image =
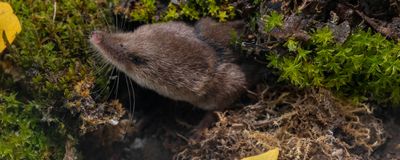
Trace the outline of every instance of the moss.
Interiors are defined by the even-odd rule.
[[[269,14],[264,16],[263,19],[265,19],[264,22],[265,20],[264,27],[267,32],[268,32],[275,28],[276,27],[281,27],[283,24],[283,20],[284,16],[280,14],[275,11],[273,11]]]
[[[157,8],[156,7],[156,1],[154,0],[142,0],[134,4],[134,11],[130,14],[132,19],[135,21],[139,21],[148,22],[152,20],[152,16],[156,13]]]
[[[272,54],[267,58],[271,61],[269,65],[281,71],[280,80],[289,80],[291,83],[301,87],[323,87],[335,90],[344,95],[353,97],[357,101],[367,100],[366,98],[382,103],[400,104],[400,80],[398,76],[400,73],[400,61],[398,58],[400,55],[400,43],[387,39],[380,34],[369,31],[356,30],[343,44],[335,42],[332,33],[328,27],[324,27],[311,33],[311,41],[303,44],[294,40],[287,40],[286,46],[291,54],[287,54],[283,57],[276,54]]]
[[[62,153],[62,146],[54,146],[49,140],[44,132],[44,129],[40,121],[41,117],[38,108],[41,108],[35,102],[23,103],[17,100],[15,94],[9,94],[0,90],[0,126],[1,130],[0,135],[0,159],[30,159],[34,160],[39,159],[47,159],[54,158],[59,159],[61,158],[59,153]]]
[[[12,66],[7,65],[7,69],[15,68],[15,75],[24,75],[17,79],[5,72],[6,69],[0,70],[0,90],[2,89],[18,91],[19,99],[33,101],[29,103],[16,101],[14,94],[6,94],[0,91],[0,125],[1,129],[0,136],[0,159],[62,159],[64,147],[65,137],[73,137],[77,135],[81,121],[77,120],[78,115],[73,116],[66,110],[65,103],[72,98],[77,98],[74,94],[74,86],[86,78],[95,76],[94,61],[91,57],[91,49],[88,42],[88,35],[96,28],[102,28],[106,22],[104,11],[95,1],[65,0],[57,1],[35,1],[5,0],[11,5],[22,24],[22,30],[13,43],[7,50],[5,55],[0,60],[0,65],[12,62]],[[98,81],[105,81],[106,77],[98,77]],[[48,122],[42,125],[41,121]]]
[[[22,68],[26,77],[25,82],[27,82],[30,89],[35,92],[35,96],[47,97],[51,98],[60,96],[67,97],[73,88],[71,84],[75,83],[84,77],[92,73],[90,66],[89,54],[91,50],[87,41],[88,34],[95,28],[103,25],[105,20],[101,18],[101,12],[94,1],[67,0],[57,1],[55,9],[53,1],[29,1],[7,0],[13,7],[17,16],[21,19],[23,29],[16,39],[10,52],[9,57],[17,66]]]
[[[233,0],[224,0],[220,1],[214,0],[206,0],[202,1],[196,0],[189,0],[178,4],[170,2],[163,8],[157,7],[162,5],[160,1],[152,0],[137,0],[133,5],[132,10],[125,8],[117,7],[114,12],[126,14],[131,16],[129,16],[132,21],[137,21],[147,23],[152,23],[160,21],[181,20],[197,20],[201,17],[206,16],[214,17],[220,21],[226,21],[235,17],[235,8],[232,4]]]

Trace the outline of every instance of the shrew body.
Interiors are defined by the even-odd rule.
[[[234,33],[239,31],[241,22],[219,23],[207,18],[201,20],[193,27],[181,22],[172,22],[144,25],[140,27],[133,32],[123,33],[107,33],[99,31],[93,32],[90,41],[102,56],[110,63],[122,71],[138,84],[146,88],[148,88],[162,95],[175,100],[185,101],[205,110],[220,110],[228,107],[245,91],[249,83],[247,78],[249,74],[239,65],[235,63],[236,57],[228,47]]]

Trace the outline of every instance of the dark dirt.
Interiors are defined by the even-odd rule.
[[[387,142],[376,150],[373,156],[375,159],[388,160],[395,160],[400,159],[400,117],[398,116],[400,113],[400,108],[387,108],[384,112],[379,115],[378,116],[378,117],[383,116],[381,117],[384,121],[384,128],[386,133],[388,137]]]
[[[126,123],[120,123],[115,126],[108,125],[99,127],[97,131],[86,134],[81,140],[80,150],[84,151],[84,158],[96,160],[107,159],[145,159],[149,160],[164,159],[171,159],[177,147],[187,143],[182,138],[191,136],[190,131],[201,119],[205,112],[197,109],[186,103],[173,101],[163,97],[151,91],[135,85],[135,90],[136,96],[135,100],[136,105],[133,119],[128,119],[122,120]],[[122,98],[128,96],[128,91],[126,87],[121,87],[120,93],[118,98]],[[126,98],[122,103],[129,107],[129,103]],[[121,86],[124,86],[124,82],[121,81]]]

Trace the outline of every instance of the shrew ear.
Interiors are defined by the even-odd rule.
[[[130,62],[131,62],[136,65],[141,65],[146,64],[147,60],[138,56],[134,53],[130,53],[128,57]]]

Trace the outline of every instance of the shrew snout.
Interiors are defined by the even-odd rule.
[[[100,31],[93,31],[91,34],[90,41],[95,44],[97,44],[101,43],[104,35],[104,32]]]
[[[133,54],[134,53],[128,49],[130,48],[126,46],[124,40],[124,34],[111,34],[106,32],[100,31],[93,31],[90,37],[90,42],[102,57],[112,64],[118,67],[119,69],[126,70],[126,68],[130,68],[132,63],[133,64],[137,65],[141,64],[145,64],[146,60],[138,56]]]

